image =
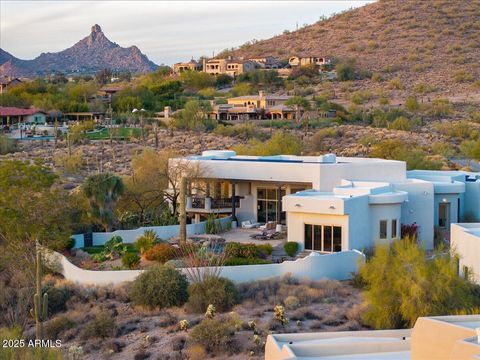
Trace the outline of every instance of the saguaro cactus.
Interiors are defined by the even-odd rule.
[[[48,311],[48,294],[42,294],[41,282],[42,278],[42,264],[41,249],[40,245],[37,240],[36,247],[36,292],[34,296],[34,307],[31,311],[32,315],[35,319],[36,323],[36,339],[43,339],[43,322],[46,320]]]

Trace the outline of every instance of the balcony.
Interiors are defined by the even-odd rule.
[[[232,198],[222,198],[216,199],[209,197],[187,197],[186,208],[187,212],[210,213],[230,213],[232,209]],[[240,200],[242,197],[236,195],[235,207],[238,208],[240,207]]]

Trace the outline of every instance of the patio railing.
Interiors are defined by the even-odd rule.
[[[219,198],[219,199],[200,197],[191,197],[191,206],[187,198],[187,207],[195,209],[204,209],[208,210],[213,209],[227,209],[232,208],[232,198]],[[235,207],[238,208],[240,207],[240,200],[242,197],[236,195]]]

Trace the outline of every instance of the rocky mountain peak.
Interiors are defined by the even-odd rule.
[[[109,40],[103,32],[100,25],[96,24],[91,27],[91,33],[71,47],[60,52],[54,53],[43,53],[33,60],[21,60],[14,57],[10,54],[0,49],[0,75],[25,76],[32,76],[45,74],[49,74],[53,72],[76,73],[80,72],[89,73],[93,73],[105,68],[109,68],[113,70],[127,70],[135,73],[142,72],[147,72],[155,70],[157,66],[144,55],[137,46],[132,46],[124,48]]]
[[[97,24],[96,24],[92,26],[91,31],[92,35],[94,33],[101,33],[102,31],[101,27]]]

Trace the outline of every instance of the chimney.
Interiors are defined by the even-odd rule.
[[[264,97],[265,95],[263,90],[259,90],[259,95],[260,97]]]

